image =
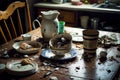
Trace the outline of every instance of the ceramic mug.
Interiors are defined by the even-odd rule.
[[[97,42],[98,44],[97,40],[98,41],[99,32],[97,30],[85,29],[87,30],[83,30],[83,42],[84,48],[84,52],[91,53],[95,53],[97,48]]]
[[[32,35],[30,34],[23,34],[21,35],[24,41],[31,41],[31,39]]]

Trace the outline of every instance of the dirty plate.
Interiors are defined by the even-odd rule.
[[[40,42],[30,41],[20,41],[22,42],[17,42],[13,44],[13,48],[20,53],[27,54],[37,53],[42,47],[42,44]],[[32,47],[28,49],[24,49],[26,50],[20,48],[20,47],[22,43],[26,43],[32,46]]]
[[[81,34],[75,33],[71,33],[73,43],[74,42],[83,42],[83,38]]]
[[[71,49],[70,52],[66,53],[65,53],[63,57],[56,57],[54,53],[49,49],[46,49],[42,51],[41,56],[45,58],[57,60],[68,60],[76,57],[77,53],[76,52],[74,49]]]
[[[35,73],[38,69],[38,64],[35,62],[33,60],[31,64],[22,65],[21,62],[21,60],[16,60],[18,61],[14,60],[16,61],[7,62],[6,66],[6,70],[8,74],[19,76],[24,76],[29,75]]]
[[[72,41],[75,42],[83,42],[83,37],[79,36],[72,36]]]

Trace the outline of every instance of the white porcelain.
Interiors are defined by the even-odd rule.
[[[36,53],[42,48],[42,44],[38,42],[26,41],[28,42],[24,41],[20,41],[22,42],[17,42],[13,44],[13,48],[20,53],[25,54],[31,54]],[[37,48],[32,50],[26,49],[27,50],[20,49],[20,45],[24,42],[25,43],[31,44],[32,48]]]
[[[38,64],[35,62],[33,60],[31,64],[22,65],[21,62],[23,60],[16,60],[14,61],[7,62],[6,67],[6,72],[9,74],[19,76],[24,76],[29,75],[35,73],[38,69]],[[18,66],[19,66],[19,67],[18,68]]]
[[[41,30],[43,38],[47,41],[51,40],[49,39],[52,38],[54,34],[57,34],[58,27],[59,25],[58,16],[60,13],[56,10],[51,10],[49,11],[41,11],[42,15],[42,20],[40,24],[40,21],[37,19],[36,18],[33,22],[33,28],[36,29],[35,23],[36,21],[39,25],[40,27],[41,25]]]
[[[23,34],[21,35],[24,41],[31,41],[31,39],[32,35],[30,34]]]
[[[68,60],[73,58],[77,56],[76,50],[72,49],[68,52],[67,53],[63,53],[65,54],[61,56],[60,54],[59,56],[55,54],[49,49],[46,49],[42,51],[41,56],[48,59],[57,60]]]

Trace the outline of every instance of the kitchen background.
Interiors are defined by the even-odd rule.
[[[106,30],[115,32],[119,32],[120,28],[120,14],[118,13],[102,13],[94,12],[88,11],[90,12],[86,11],[79,11],[78,15],[85,15],[89,16],[88,25],[92,25],[91,22],[92,18],[98,19],[99,22],[97,24],[98,27],[95,29]],[[36,17],[37,19],[38,14],[36,6],[35,8],[34,5],[36,3],[44,2],[47,3],[48,2],[53,3],[52,0],[28,0],[28,1],[30,8],[32,22]],[[14,2],[12,1],[17,1],[15,0],[0,0],[0,10],[5,10],[9,3]],[[113,3],[113,2],[119,4],[120,2],[120,0],[107,0],[109,1]],[[95,3],[99,3],[97,2],[102,1],[104,0],[95,0]],[[70,0],[69,0],[65,0],[63,1],[70,2]],[[76,24],[78,25],[74,25],[77,26],[81,26],[81,24]],[[80,18],[76,20],[79,20],[76,22],[80,22]],[[2,3],[6,3],[7,4],[2,4]],[[20,0],[22,1],[24,0]],[[82,1],[84,0],[80,0]],[[72,24],[71,26],[73,26]]]

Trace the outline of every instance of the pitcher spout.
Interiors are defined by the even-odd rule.
[[[48,11],[41,11],[42,15],[42,18],[52,20],[56,19],[60,13],[56,10],[52,10]]]

